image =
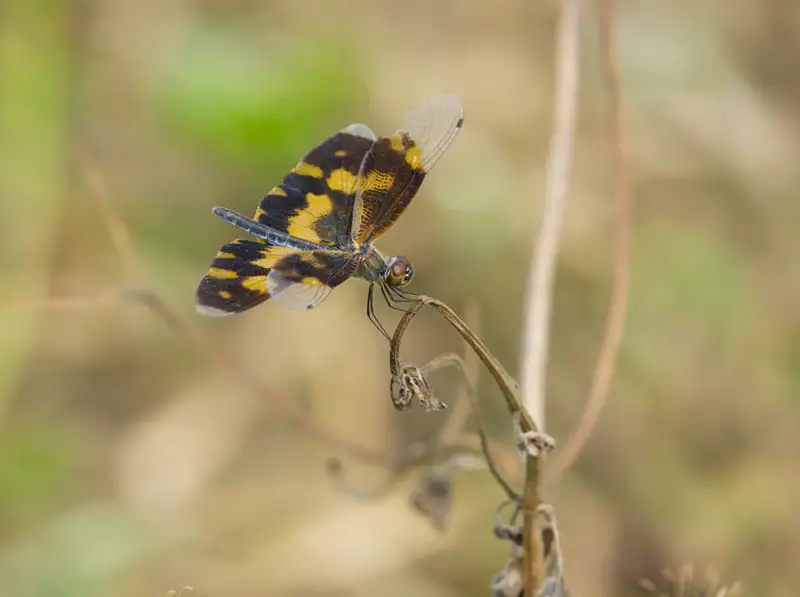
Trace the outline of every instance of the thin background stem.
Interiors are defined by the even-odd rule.
[[[523,408],[536,422],[540,430],[544,431],[546,375],[554,280],[572,160],[578,101],[581,0],[562,0],[559,18],[555,70],[554,126],[548,157],[543,216],[529,271],[521,367],[521,399]],[[539,494],[542,467],[538,458],[527,455],[525,467],[523,534],[524,563],[523,574],[523,597],[535,597],[544,579],[542,544],[535,514],[541,502]]]
[[[556,54],[554,126],[548,158],[543,213],[540,231],[535,245],[528,277],[521,371],[522,403],[543,431],[545,420],[545,371],[547,362],[554,277],[572,161],[579,87],[579,33],[581,0],[562,0]]]

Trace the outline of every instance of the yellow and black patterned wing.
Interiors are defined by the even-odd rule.
[[[340,247],[349,244],[356,182],[359,169],[365,156],[374,143],[375,135],[365,124],[352,124],[334,135],[313,149],[285,176],[282,183],[270,190],[261,201],[254,218],[261,223],[298,238],[333,247]]]
[[[220,250],[212,262],[208,271],[199,284],[196,293],[196,307],[198,312],[205,315],[223,316],[243,312],[267,300],[270,296],[267,290],[266,278],[275,264],[293,250],[259,241],[238,239],[222,246]]]
[[[224,316],[243,312],[271,298],[285,306],[293,308],[312,308],[322,302],[333,288],[351,276],[356,267],[351,254],[340,251],[301,251],[257,241],[240,239],[222,246],[196,291],[196,309],[201,315]]]
[[[352,240],[358,243],[371,242],[389,228],[399,217],[411,201],[428,173],[454,140],[463,125],[463,105],[455,95],[446,94],[435,97],[427,103],[410,110],[406,115],[404,126],[392,136],[378,139],[366,155],[359,171],[353,217]]]

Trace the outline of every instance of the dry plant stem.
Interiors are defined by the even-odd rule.
[[[544,398],[554,277],[572,159],[576,120],[579,73],[579,32],[581,0],[562,0],[556,56],[556,81],[554,127],[547,164],[543,216],[529,271],[521,369],[522,403],[544,430],[545,404]]]
[[[526,454],[525,463],[525,477],[523,497],[523,544],[524,556],[523,579],[523,597],[534,597],[545,579],[544,562],[544,549],[536,518],[536,513],[542,502],[539,493],[541,474],[540,459]]]
[[[547,482],[555,481],[576,460],[596,425],[605,402],[614,372],[626,316],[629,296],[629,273],[632,197],[627,134],[625,128],[618,60],[613,34],[614,5],[612,0],[599,0],[598,37],[602,70],[609,94],[609,112],[613,144],[614,216],[614,261],[610,295],[604,333],[585,408],[574,430],[562,447],[554,456],[552,466],[547,469],[546,478]]]
[[[529,412],[521,405],[518,386],[502,365],[489,351],[483,342],[473,333],[462,319],[444,303],[433,298],[421,295],[406,311],[398,324],[392,337],[390,355],[390,369],[393,376],[397,376],[401,369],[399,357],[402,338],[411,323],[423,306],[430,305],[446,319],[470,346],[495,380],[505,400],[509,413],[513,416],[518,414],[520,418],[520,427],[523,432],[538,432],[539,430]],[[544,580],[542,563],[543,557],[543,549],[535,518],[541,502],[539,495],[540,459],[526,454],[526,480],[523,498],[523,509],[525,513],[524,539],[525,561],[525,592],[530,588],[534,593]],[[491,472],[503,487],[508,487],[497,471],[490,467]],[[487,464],[492,462],[491,454],[486,451]],[[484,450],[488,446],[482,436]]]

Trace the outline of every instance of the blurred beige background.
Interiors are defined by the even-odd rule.
[[[377,448],[397,450],[434,432],[446,414],[396,413],[387,398],[387,348],[364,315],[365,284],[349,281],[314,312],[291,312],[269,304],[234,319],[206,320],[194,314],[194,289],[218,247],[236,234],[209,211],[221,204],[245,213],[311,147],[348,122],[365,121],[381,134],[396,130],[406,110],[440,92],[456,92],[466,105],[466,127],[398,224],[378,243],[383,252],[407,254],[417,269],[412,289],[439,297],[461,312],[472,301],[480,307],[482,337],[513,374],[517,371],[525,274],[539,217],[551,112],[555,2],[402,1],[308,2],[241,0],[4,0],[0,5],[0,433],[0,594],[4,597],[155,597],[190,584],[200,596],[481,596],[507,555],[490,531],[501,493],[484,470],[457,473],[451,527],[442,534],[406,506],[419,471],[377,502],[357,502],[337,491],[323,469],[326,458],[341,456],[361,486],[385,477],[288,424],[273,404],[221,369],[144,307],[103,303],[63,311],[41,307],[48,296],[91,296],[119,286],[126,274],[75,158],[81,147],[130,228],[153,289],[283,399],[297,401],[324,427]],[[788,0],[702,0],[695,2],[621,2],[617,31],[633,160],[636,205],[630,311],[615,382],[597,430],[575,467],[545,495],[560,514],[571,590],[582,597],[643,595],[636,582],[684,560],[715,566],[759,597],[797,595],[800,545],[798,451],[800,447],[800,206],[796,194],[800,180],[800,6]],[[563,441],[582,410],[602,330],[611,268],[611,162],[604,88],[599,77],[593,5],[584,18],[579,135],[557,281],[548,391],[548,430]],[[461,343],[435,316],[423,314],[410,333],[403,356],[420,363]],[[511,445],[501,402],[484,375],[480,394],[493,436]],[[445,373],[435,381],[441,398],[452,400],[456,377]]]

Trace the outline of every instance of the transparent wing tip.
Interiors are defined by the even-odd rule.
[[[461,130],[464,120],[464,110],[462,102],[455,94],[440,94],[432,98],[426,103],[414,108],[407,113],[405,124],[401,131],[405,132],[414,140],[421,150],[421,165],[425,171],[429,171],[449,146]]]
[[[455,113],[457,112],[463,114],[463,103],[457,95],[449,93],[445,93],[434,97],[429,102],[441,107],[445,111],[449,113]]]
[[[197,303],[195,307],[197,313],[201,315],[215,317],[224,317],[229,316],[234,314],[234,312],[226,311],[209,306],[203,304]]]
[[[426,103],[416,107],[409,111],[407,118],[412,121],[419,119],[424,115],[430,117],[440,118],[456,122],[456,127],[459,128],[463,125],[464,107],[459,97],[454,94],[447,93],[433,97]]]

